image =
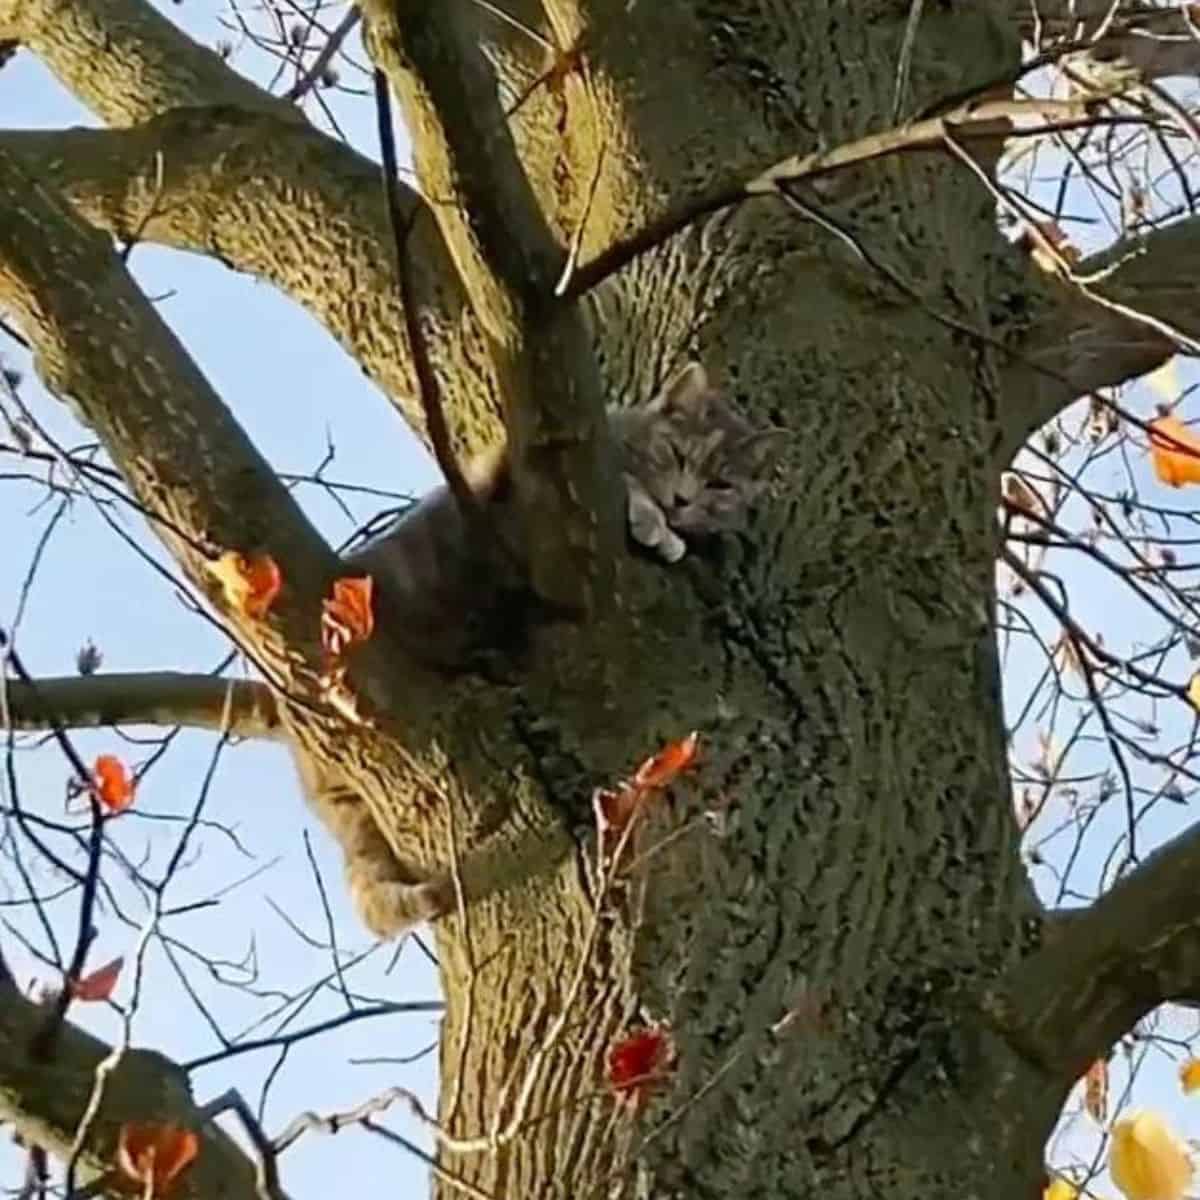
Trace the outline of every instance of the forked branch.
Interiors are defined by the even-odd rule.
[[[509,457],[532,586],[542,599],[562,610],[583,615],[604,606],[613,593],[613,566],[619,535],[617,489],[607,450],[603,397],[588,330],[577,306],[557,302],[553,290],[566,252],[548,222],[531,187],[501,105],[494,74],[478,38],[476,10],[470,6],[368,0],[364,5],[369,51],[400,102],[412,140],[417,172],[474,312],[487,332],[491,361],[504,403]]]

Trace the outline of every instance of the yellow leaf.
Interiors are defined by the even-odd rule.
[[[1200,673],[1196,673],[1192,678],[1187,687],[1187,695],[1188,699],[1197,710],[1200,711]]]
[[[1043,1194],[1043,1200],[1074,1200],[1078,1195],[1078,1189],[1061,1176],[1054,1176],[1051,1181],[1045,1188]]]
[[[1186,1095],[1200,1088],[1200,1059],[1190,1058],[1181,1064],[1179,1071],[1180,1087]],[[1194,699],[1192,695],[1192,686],[1189,686],[1189,697]]]
[[[1192,1179],[1192,1166],[1185,1146],[1155,1112],[1146,1111],[1130,1113],[1113,1126],[1109,1162],[1109,1168],[1113,1181],[1129,1200],[1181,1200]]]

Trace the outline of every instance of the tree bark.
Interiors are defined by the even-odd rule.
[[[1079,1063],[1052,1053],[1005,996],[1023,963],[1039,962],[1042,919],[1021,863],[1010,805],[994,627],[995,503],[1015,438],[1083,385],[1101,386],[1168,351],[1155,339],[1029,404],[1003,343],[1042,355],[1041,334],[995,297],[1025,297],[1056,320],[1061,307],[997,231],[993,197],[950,156],[884,160],[847,171],[832,199],[742,204],[696,224],[576,301],[546,294],[573,245],[585,263],[693,194],[786,157],[849,141],[1013,70],[1020,50],[1008,3],[928,7],[903,81],[908,3],[774,5],[548,0],[512,6],[560,51],[578,49],[580,63],[555,85],[533,86],[545,56],[481,8],[364,5],[376,56],[404,102],[419,165],[457,204],[418,250],[435,337],[461,315],[458,334],[437,342],[455,428],[468,430],[498,392],[531,479],[542,471],[557,505],[582,481],[572,520],[616,508],[595,446],[599,399],[644,399],[675,363],[692,356],[757,420],[792,434],[780,474],[747,535],[724,538],[671,569],[618,555],[612,604],[588,621],[548,625],[491,677],[435,678],[378,650],[361,677],[378,723],[352,735],[288,695],[281,717],[289,733],[359,786],[400,859],[454,865],[471,903],[437,925],[447,1011],[441,1047],[441,1161],[458,1178],[494,1197],[760,1198],[968,1194],[1006,1200],[1040,1191],[1042,1147]],[[96,165],[63,164],[52,135],[3,136],[0,157],[59,185],[89,221],[225,256],[315,308],[394,397],[411,387],[407,369],[379,348],[399,331],[384,213],[337,179],[367,170],[266,104],[204,85],[183,101],[251,109],[214,122],[213,139],[245,147],[241,177],[170,141],[163,187],[184,204],[147,212],[121,178],[147,177],[146,145],[186,126],[176,79],[131,109],[108,101],[124,48],[58,74],[112,124],[157,120],[123,133],[69,135],[97,149]],[[271,629],[238,628],[294,684],[297,661],[312,657],[312,613],[333,566],[195,379],[196,423],[237,448],[179,491],[172,522],[226,546],[248,533],[238,488],[255,479],[269,540],[297,591]],[[703,765],[651,823],[692,822],[616,888],[600,884],[589,795],[689,728],[703,732]],[[61,335],[49,383],[76,395],[135,487],[153,433],[116,421],[116,400],[85,390],[100,369],[40,307],[25,303],[29,336]],[[649,1107],[620,1105],[605,1084],[606,1053],[628,1028],[654,1019],[671,1027],[678,1064]],[[8,2],[0,26],[53,62],[75,62],[37,4]],[[255,129],[269,122],[289,144],[308,144],[308,189],[272,188],[249,163],[295,180]],[[19,246],[0,235],[0,280],[27,296]],[[208,243],[233,194],[257,200],[237,213],[247,233]],[[74,0],[88,21],[142,11],[136,0]],[[337,264],[343,246],[376,262],[357,288]],[[551,466],[527,450],[567,439]],[[507,122],[496,105],[522,93],[526,100]],[[6,199],[18,215],[33,203],[14,186]],[[164,498],[147,479],[145,505],[160,514]],[[487,174],[503,188],[487,202],[478,191]],[[112,312],[133,311],[121,281]],[[199,577],[186,542],[167,540]]]

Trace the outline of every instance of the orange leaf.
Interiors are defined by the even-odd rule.
[[[1105,1125],[1107,1114],[1108,1082],[1108,1069],[1107,1060],[1102,1058],[1094,1061],[1084,1075],[1084,1107],[1091,1117],[1100,1125]]]
[[[1185,1094],[1190,1094],[1200,1088],[1200,1059],[1190,1058],[1180,1065],[1179,1072],[1180,1087]]]
[[[112,813],[119,813],[129,806],[133,799],[134,785],[123,762],[118,757],[106,754],[98,756],[93,765],[93,790],[98,801]]]
[[[196,1133],[176,1125],[153,1122],[126,1122],[120,1127],[117,1152],[117,1165],[122,1173],[154,1197],[165,1196],[181,1174],[195,1159],[199,1151],[199,1139]]]
[[[1159,479],[1170,486],[1179,487],[1186,483],[1200,483],[1200,438],[1175,417],[1165,416],[1150,422],[1150,446],[1154,470]]]
[[[209,569],[222,585],[226,600],[230,607],[254,619],[261,619],[266,615],[281,589],[282,575],[278,566],[270,555],[263,553],[248,556],[233,550],[224,553],[214,562],[209,563]]]
[[[330,659],[339,659],[350,645],[366,641],[374,630],[372,604],[373,581],[370,576],[340,578],[334,581],[331,598],[324,598],[321,625],[322,646]]]
[[[633,777],[633,786],[644,789],[656,789],[668,786],[678,774],[693,764],[699,747],[699,733],[694,731],[682,739],[669,743],[655,755],[643,762]]]
[[[73,997],[82,1001],[100,1001],[109,999],[113,992],[123,966],[123,957],[117,958],[79,979],[68,979],[67,984],[68,990]]]
[[[669,1063],[672,1050],[671,1040],[666,1028],[652,1027],[629,1034],[611,1048],[608,1055],[608,1075],[611,1086],[620,1095],[637,1100],[641,1099],[662,1076]]]

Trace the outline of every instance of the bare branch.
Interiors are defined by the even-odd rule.
[[[1143,1016],[1164,1001],[1200,999],[1200,892],[1195,883],[1200,867],[1200,825],[1194,826],[1148,857],[1140,866],[1085,911],[1063,915],[1051,924],[1052,933],[1044,947],[1009,974],[996,998],[995,1015],[1004,1032],[1025,1051],[1065,1080],[1076,1080],[1091,1061],[1102,1055]]]
[[[753,197],[776,195],[781,185],[807,182],[893,154],[942,150],[949,130],[958,141],[1003,141],[1014,136],[1034,136],[1103,122],[1093,100],[1000,100],[979,102],[969,99],[948,112],[919,121],[903,124],[824,151],[788,157],[768,166],[749,178],[717,184],[705,193],[689,199],[648,226],[604,251],[577,271],[565,295],[579,297],[618,270],[701,219]],[[1144,118],[1123,118],[1143,124]]]
[[[8,716],[15,730],[47,729],[51,716],[67,728],[92,728],[128,724],[175,725],[213,730],[225,728],[235,737],[279,738],[282,734],[275,698],[269,688],[261,682],[168,671],[57,677],[36,680],[32,687],[13,679],[7,686]]]
[[[361,13],[357,6],[351,5],[312,62],[297,81],[286,93],[287,99],[294,101],[301,99],[319,80],[341,48],[345,40],[361,20]]]

